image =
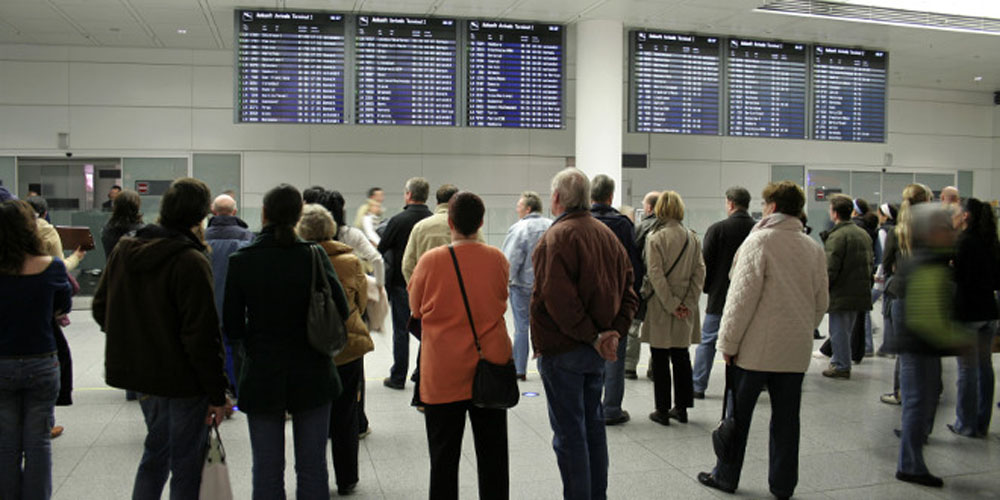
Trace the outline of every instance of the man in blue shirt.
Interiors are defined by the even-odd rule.
[[[515,209],[520,219],[509,228],[501,248],[510,265],[509,292],[511,307],[515,325],[515,337],[513,349],[516,371],[520,380],[526,380],[528,352],[530,315],[529,310],[534,277],[532,261],[532,254],[538,241],[551,224],[552,220],[541,215],[542,207],[540,196],[535,191],[524,191],[518,201]]]

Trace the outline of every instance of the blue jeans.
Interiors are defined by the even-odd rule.
[[[513,347],[513,355],[517,374],[522,375],[526,374],[529,350],[530,302],[532,290],[529,288],[511,285],[509,289],[510,304],[514,322],[515,332]]]
[[[197,498],[201,482],[205,448],[209,428],[205,423],[208,407],[208,397],[182,398],[170,398],[143,394],[139,399],[147,429],[147,435],[144,442],[144,451],[135,478],[132,500],[159,499],[169,474],[170,477],[170,498],[176,500]]]
[[[396,384],[405,384],[408,370],[410,336],[407,325],[410,315],[410,311],[408,299],[408,293],[405,287],[391,286],[388,291],[388,298],[390,302],[393,328],[393,364],[390,370],[390,380]]]
[[[858,315],[858,311],[831,311],[828,313],[829,319],[829,331],[832,353],[830,365],[838,370],[845,371],[851,371],[851,358],[850,337]]]
[[[550,422],[554,434],[553,445],[563,484],[564,499],[606,499],[609,462],[605,426],[601,404],[605,362],[592,346],[582,346],[573,351],[565,353],[540,357],[538,364],[546,395]]]
[[[966,328],[976,333],[975,342],[970,351],[958,357],[958,385],[955,429],[960,434],[967,436],[986,436],[991,419],[995,380],[993,371],[991,347],[996,325],[994,321],[965,323]]]
[[[54,422],[54,408],[60,387],[60,369],[56,354],[44,357],[0,360],[0,499],[48,499],[52,493],[51,429]]]
[[[771,403],[769,454],[769,472],[768,476],[770,491],[777,497],[791,497],[797,484],[800,434],[800,413],[803,373],[786,373],[751,371],[730,365],[732,399],[731,412],[736,425],[734,441],[731,445],[737,450],[736,461],[729,463],[718,461],[712,475],[724,486],[736,488],[739,484],[752,417],[759,396],[763,388],[767,387]]]
[[[622,415],[622,403],[625,389],[624,382],[625,360],[628,343],[628,336],[619,338],[619,344],[616,352],[617,356],[616,362],[605,361],[605,371],[603,412],[605,419],[617,418]]]
[[[294,413],[292,417],[295,460],[297,483],[296,498],[300,500],[329,499],[329,478],[325,453],[329,431],[331,403],[319,407]],[[285,455],[285,416],[283,412],[274,414],[264,413],[249,413],[248,420],[253,462],[252,471],[253,500],[286,499],[284,485]]]
[[[907,353],[899,355],[900,377],[900,390],[902,401],[902,422],[900,448],[897,470],[904,473],[919,475],[929,473],[924,460],[922,450],[925,440],[933,427],[934,417],[938,402],[941,383],[941,359],[937,356]]]
[[[712,368],[716,352],[716,345],[721,319],[721,314],[706,314],[703,322],[701,336],[701,342],[696,349],[696,353],[693,371],[693,391],[704,393],[707,389]]]

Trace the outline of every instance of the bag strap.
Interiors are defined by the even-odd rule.
[[[316,290],[317,286],[317,276],[318,272],[317,265],[317,254],[315,249],[311,244],[309,248],[311,256],[311,278],[310,293],[312,293]]]
[[[681,251],[671,266],[666,273],[664,277],[669,277],[669,276],[679,262],[679,261],[684,254],[689,244],[690,240],[690,233],[687,231],[685,231],[686,239]]]
[[[455,252],[453,246],[449,245],[448,247],[453,261],[465,308],[475,341],[475,345],[480,358],[482,360],[482,351],[474,323],[464,284]]]

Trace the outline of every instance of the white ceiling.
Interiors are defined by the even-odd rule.
[[[13,43],[202,49],[230,49],[233,44],[233,10],[238,7],[277,8],[347,12],[382,12],[464,17],[485,17],[571,23],[583,19],[615,19],[634,27],[848,45],[887,49],[890,53],[891,83],[911,86],[984,91],[1000,90],[1000,36],[942,31],[816,19],[754,12],[763,0],[0,0],[0,43]],[[973,80],[976,75],[984,77],[980,83]]]

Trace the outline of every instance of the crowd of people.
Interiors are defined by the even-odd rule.
[[[626,425],[632,417],[622,406],[626,379],[636,379],[641,343],[649,344],[654,408],[648,419],[664,426],[687,422],[696,400],[704,399],[717,351],[725,361],[725,415],[712,437],[718,459],[714,469],[696,475],[704,486],[731,493],[738,489],[754,408],[763,389],[771,403],[768,486],[776,498],[791,498],[797,486],[802,385],[812,357],[831,358],[822,376],[850,383],[852,366],[873,355],[896,358],[894,388],[880,400],[902,406],[896,479],[925,486],[942,487],[922,458],[941,392],[942,357],[957,357],[957,406],[950,432],[975,439],[987,436],[993,408],[994,377],[991,354],[999,313],[1000,246],[993,206],[946,187],[938,204],[924,184],[907,185],[900,204],[877,205],[839,194],[829,196],[829,222],[818,243],[807,235],[804,189],[791,182],[771,182],[762,190],[760,219],[750,216],[751,194],[739,186],[725,191],[725,216],[701,236],[686,226],[682,195],[669,189],[645,194],[641,218],[614,208],[615,180],[567,168],[553,177],[547,218],[540,194],[525,190],[516,203],[517,218],[499,249],[485,243],[482,231],[486,207],[481,197],[446,183],[435,192],[436,208],[429,209],[430,184],[419,176],[405,181],[403,211],[385,220],[383,189],[373,187],[349,226],[342,194],[317,185],[302,191],[283,183],[264,195],[260,233],[239,218],[234,193],[212,194],[203,181],[177,178],[165,193],[155,223],[144,222],[139,194],[117,188],[101,239],[108,260],[93,300],[92,315],[106,336],[105,380],[139,402],[148,429],[133,488],[133,498],[159,498],[168,480],[172,499],[197,498],[208,432],[231,415],[234,401],[248,418],[254,499],[284,498],[285,424],[291,420],[298,499],[329,498],[331,481],[342,496],[357,488],[359,441],[372,432],[365,411],[364,356],[376,347],[369,334],[391,321],[393,364],[382,385],[396,391],[413,382],[413,403],[424,415],[430,462],[430,498],[457,498],[463,434],[468,417],[474,437],[480,498],[509,498],[507,410],[473,403],[479,363],[512,364],[515,378],[526,381],[532,352],[544,388],[555,453],[566,499],[607,498],[609,463],[606,426]],[[48,498],[51,494],[51,440],[57,436],[53,406],[71,403],[71,357],[63,334],[76,286],[70,273],[84,255],[79,249],[66,259],[41,197],[21,201],[0,188],[0,339],[0,498]],[[334,354],[315,347],[312,315],[318,279],[344,326],[344,347]],[[828,319],[829,344],[812,353],[814,336],[825,315]],[[871,313],[881,299],[882,345],[874,346]],[[420,340],[416,368],[409,372],[411,335]],[[326,450],[329,441],[335,478],[328,477]],[[509,302],[514,331],[504,321]]]

